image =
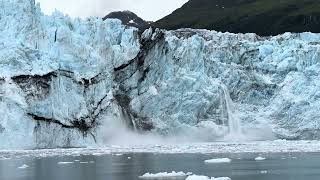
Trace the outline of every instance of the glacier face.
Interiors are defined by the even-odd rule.
[[[110,19],[103,21],[97,18],[73,19],[56,12],[51,16],[44,16],[33,0],[7,0],[0,3],[0,148],[43,148],[88,146],[105,143],[107,131],[116,121],[138,131],[147,131],[168,136],[178,136],[190,139],[208,141],[215,140],[228,133],[228,114],[226,108],[226,88],[242,123],[242,132],[249,139],[278,137],[288,139],[319,139],[320,127],[318,120],[320,103],[319,88],[320,35],[309,33],[294,34],[288,33],[272,37],[260,37],[254,34],[241,34],[221,33],[213,31],[185,29],[173,31],[147,30],[140,36],[137,29],[123,26],[120,21]]]

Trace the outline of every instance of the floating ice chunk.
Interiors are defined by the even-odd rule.
[[[24,164],[21,166],[17,168],[21,169],[25,169],[29,167],[28,165]]]
[[[131,157],[127,157],[129,159],[133,159]]]
[[[94,153],[91,155],[96,156],[101,156],[105,154],[101,153]]]
[[[172,171],[171,173],[166,172],[162,172],[154,174],[150,173],[146,173],[138,178],[145,179],[151,179],[168,178],[173,178],[186,177],[192,174],[193,173],[187,172],[189,173],[179,172]]]
[[[267,159],[263,157],[258,156],[260,157],[256,157],[255,160],[256,161],[262,161]]]
[[[220,158],[218,159],[214,159],[206,160],[203,162],[208,163],[230,163],[232,160],[228,158]]]
[[[80,162],[80,164],[88,164],[90,162]]]
[[[188,176],[186,180],[231,180],[231,178],[227,177],[220,177],[216,178],[212,177],[211,178],[206,176],[192,175],[190,176]]]
[[[59,162],[56,164],[60,165],[73,164],[75,162]]]
[[[231,178],[227,177],[219,177],[215,178],[212,179],[216,180],[231,180]]]
[[[259,172],[262,174],[267,174],[269,172],[265,170],[264,170]]]

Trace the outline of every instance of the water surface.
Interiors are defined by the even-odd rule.
[[[78,156],[69,156],[41,157],[26,157],[6,159],[0,160],[0,180],[138,180],[140,176],[147,172],[155,173],[167,171],[178,171],[191,172],[195,174],[216,177],[230,177],[234,180],[313,180],[320,179],[320,153],[289,153],[283,154],[279,153],[267,154],[206,154],[166,154],[138,153],[134,154],[118,154],[99,156],[88,155]],[[220,164],[205,164],[204,160],[215,158],[222,158],[227,157],[232,159],[232,163]],[[257,161],[253,160],[258,156],[262,156],[268,158],[263,161]],[[30,167],[23,169],[18,168],[25,164]],[[70,164],[58,162],[73,162]]]

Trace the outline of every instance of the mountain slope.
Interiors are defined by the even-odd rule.
[[[118,11],[116,12],[112,12],[103,18],[103,20],[110,19],[117,19],[121,20],[123,24],[130,26],[136,27],[137,28],[141,28],[146,27],[149,23],[138,16],[134,13],[129,11]]]
[[[318,0],[191,0],[183,6],[167,16],[153,24],[154,26],[167,29],[191,28],[216,30],[226,32],[244,33],[251,32],[261,35],[275,35],[286,32],[303,32],[307,31],[316,32],[320,32],[320,4]]]

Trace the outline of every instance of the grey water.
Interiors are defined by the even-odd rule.
[[[156,154],[143,153],[139,154],[110,155],[98,156],[86,155],[77,157],[71,156],[43,157],[29,157],[5,159],[0,160],[0,180],[138,180],[140,176],[147,172],[152,173],[178,171],[191,172],[198,175],[204,175],[212,177],[229,177],[233,180],[311,180],[320,179],[320,153],[287,153],[265,154]],[[204,160],[215,158],[221,158],[226,157],[233,159],[231,163],[221,164],[205,164]],[[260,155],[268,159],[262,161],[255,161],[254,158]],[[24,163],[30,167],[23,169],[19,169]],[[59,164],[59,162],[74,162],[71,164]]]

